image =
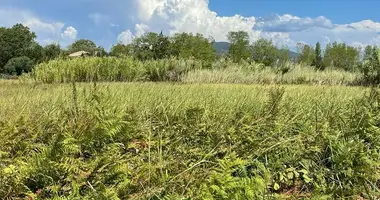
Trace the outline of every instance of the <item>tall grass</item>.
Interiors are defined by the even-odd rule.
[[[38,199],[240,199],[282,199],[286,198],[345,199],[375,199],[379,197],[380,171],[379,93],[365,88],[334,86],[273,86],[212,84],[172,85],[167,83],[59,84],[32,84],[12,81],[0,83],[0,182],[0,198],[9,199],[31,198]]]
[[[354,73],[330,69],[323,71],[316,71],[312,67],[289,63],[276,67],[266,67],[261,64],[253,63],[242,63],[238,64],[223,60],[215,61],[210,68],[208,64],[191,59],[186,60],[173,58],[160,60],[139,61],[129,57],[119,58],[110,57],[106,58],[83,58],[62,60],[62,59],[52,61],[38,65],[30,76],[37,81],[45,83],[68,83],[72,81],[88,82],[95,81],[107,82],[122,81],[128,82],[145,81],[171,81],[189,83],[233,83],[256,84],[308,84],[331,85],[357,85],[363,77],[358,73]]]
[[[231,83],[254,84],[305,84],[328,85],[355,85],[363,77],[358,73],[347,72],[345,71],[328,69],[324,71],[316,71],[311,67],[298,64],[286,64],[285,66],[278,68],[263,67],[258,64],[244,65],[229,64],[226,68],[202,69],[191,71],[183,76],[181,80],[185,83]]]
[[[86,57],[88,58],[64,59],[53,60],[46,63],[39,64],[32,73],[32,77],[37,81],[45,83],[68,83],[74,81],[84,82],[99,81],[105,82],[114,81],[174,81],[178,80],[181,75],[191,69],[202,69],[202,63],[196,60],[171,59],[139,61],[129,57],[118,58],[114,57],[98,58],[100,57]]]

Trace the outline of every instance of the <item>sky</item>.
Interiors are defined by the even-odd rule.
[[[37,41],[42,45],[58,42],[64,47],[79,39],[90,39],[107,49],[118,43],[130,44],[134,38],[151,31],[156,32],[163,31],[167,36],[180,32],[200,33],[207,37],[212,37],[217,41],[228,41],[226,36],[229,31],[245,31],[249,33],[252,42],[260,38],[270,39],[278,46],[285,46],[294,49],[298,43],[314,44],[320,41],[323,46],[331,42],[345,42],[352,46],[380,45],[380,1],[372,0],[261,0],[66,0],[62,1],[54,0],[0,0],[0,26],[9,27],[16,23],[21,23],[27,26],[37,34]]]

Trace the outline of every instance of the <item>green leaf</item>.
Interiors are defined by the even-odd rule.
[[[279,180],[282,181],[284,180],[284,177],[282,173],[281,173],[279,177]]]
[[[298,178],[299,177],[299,173],[296,171],[293,172],[295,177]]]
[[[279,184],[275,183],[274,186],[274,190],[278,191],[280,188]]]
[[[291,180],[294,178],[294,173],[293,172],[289,172],[287,175],[288,179],[292,179]]]
[[[311,180],[308,176],[304,174],[303,176],[302,176],[304,180],[306,183],[310,183],[311,181]]]

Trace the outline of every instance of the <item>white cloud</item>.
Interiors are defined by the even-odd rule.
[[[76,39],[77,31],[74,27],[67,27],[64,31],[65,24],[60,22],[50,22],[44,21],[32,13],[28,11],[24,10],[12,9],[0,9],[0,26],[9,27],[17,23],[21,23],[26,26],[30,28],[30,30],[36,33],[37,37],[37,41],[43,45],[45,45],[54,42],[60,42],[62,46],[66,46],[71,42]]]
[[[69,27],[68,26],[62,34],[61,32],[61,36],[63,39],[74,40],[75,40],[77,36],[77,31],[74,27],[70,26]]]
[[[255,25],[255,29],[261,30],[267,32],[297,32],[309,29],[314,27],[318,27],[322,28],[331,29],[334,27],[333,23],[328,19],[325,17],[321,16],[313,19],[308,17],[304,18],[296,17],[298,16],[293,16],[289,14],[286,14],[281,16],[277,15],[273,18],[268,20],[268,19],[263,18],[259,19],[257,24]]]
[[[128,45],[128,44],[132,43],[133,40],[135,36],[133,35],[131,31],[128,30],[123,32],[118,36],[118,42],[123,44]]]
[[[149,21],[152,16],[152,15],[157,8],[164,4],[165,0],[134,0],[134,2],[138,10],[137,9],[139,19],[142,21]]]
[[[380,33],[380,23],[368,20],[347,24],[335,24],[329,19],[323,16],[314,18],[294,16],[290,14],[278,15],[263,18],[254,16],[248,17],[244,17],[239,15],[231,16],[220,16],[209,8],[209,0],[133,0],[133,4],[137,13],[133,14],[139,17],[134,31],[128,30],[122,33],[119,37],[128,38],[127,41],[136,36],[139,36],[148,31],[159,32],[162,30],[165,34],[172,35],[178,32],[185,32],[200,33],[207,37],[211,36],[217,41],[227,41],[226,35],[230,31],[238,31],[240,30],[248,32],[253,42],[261,37],[273,40],[279,47],[285,45],[291,48],[295,47],[296,43],[301,41],[311,44],[318,42],[325,44],[329,42],[340,41],[353,45],[366,44],[380,44],[379,31]]]
[[[148,31],[149,31],[149,26],[148,26],[144,24],[136,24],[135,28],[136,32],[136,36],[139,37],[141,36]]]

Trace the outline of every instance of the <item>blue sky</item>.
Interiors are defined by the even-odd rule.
[[[243,30],[249,32],[252,42],[260,38],[272,39],[279,46],[287,46],[294,49],[298,42],[313,44],[318,41],[324,44],[335,41],[342,42],[357,46],[380,44],[380,14],[378,10],[380,6],[380,1],[372,0],[337,0],[331,1],[321,0],[222,0],[72,0],[58,1],[54,0],[0,0],[0,26],[10,26],[15,23],[22,23],[28,26],[37,34],[39,42],[43,45],[53,42],[58,42],[65,47],[76,39],[87,38],[108,49],[115,43],[120,42],[128,44],[136,37],[148,31],[159,31],[163,30],[165,34],[171,35],[177,32],[198,32],[214,38],[218,41],[226,41],[226,32],[231,31]]]
[[[372,0],[265,0],[210,0],[210,10],[217,10],[219,15],[233,15],[237,13],[246,16],[264,16],[272,14],[290,14],[301,17],[313,17],[324,16],[330,19],[335,23],[348,23],[361,21],[366,19],[370,19],[376,21],[380,21],[380,15],[379,11],[380,5],[380,1]]]

